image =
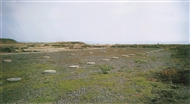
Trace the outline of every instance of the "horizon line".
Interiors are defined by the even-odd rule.
[[[133,2],[175,2],[173,3],[178,2],[189,2],[189,0],[187,1],[188,0],[180,1],[182,0],[174,1],[168,1],[170,0],[164,1],[166,0],[158,1],[146,1],[148,0],[140,1],[141,0],[135,1],[114,1],[116,0],[112,1],[104,1],[106,0],[102,1],[95,1],[97,0],[91,1],[82,0],[80,1],[73,1],[75,0],[69,1],[65,1],[55,0],[57,1],[50,0],[46,0],[38,1],[34,0],[26,1],[21,0],[17,1],[13,1],[9,0],[11,1],[6,1],[2,0],[1,2],[3,3],[4,2],[71,2],[69,3],[76,2],[83,2],[92,3],[97,2],[102,3],[100,2],[104,3],[102,2],[108,2],[112,3],[113,1],[113,3],[118,2],[130,2],[128,3]]]

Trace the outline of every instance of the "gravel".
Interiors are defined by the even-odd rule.
[[[31,73],[27,75],[29,78],[36,77],[35,73],[41,73],[42,70],[39,70],[43,67],[51,69],[55,68],[57,69],[55,74],[70,73],[69,76],[65,76],[60,80],[65,80],[84,79],[88,78],[92,74],[97,73],[101,73],[101,69],[97,66],[104,64],[108,65],[113,67],[114,69],[110,70],[110,73],[113,73],[124,70],[133,70],[136,68],[140,70],[144,70],[151,69],[159,70],[165,67],[171,67],[176,64],[172,61],[171,57],[171,52],[166,50],[160,50],[158,51],[154,49],[122,49],[117,49],[107,48],[109,49],[99,50],[84,51],[60,52],[42,53],[28,54],[6,55],[2,56],[2,59],[10,58],[14,64],[18,65],[17,67],[21,65],[23,66],[18,70],[23,70],[29,66],[36,66],[30,69]],[[123,103],[131,99],[128,99],[126,94],[118,91],[121,89],[117,89],[117,86],[122,85],[127,81],[125,77],[113,77],[109,80],[112,81],[117,82],[118,85],[115,85],[115,90],[117,91],[107,89],[99,85],[94,86],[82,87],[80,89],[72,91],[61,96],[53,103],[59,104],[80,103],[111,103],[116,101]],[[45,88],[41,88],[33,91],[26,94],[26,98],[36,98],[42,95]],[[92,98],[84,100],[85,99],[81,99],[81,96],[87,93],[93,93],[96,92],[96,94]],[[134,60],[139,60],[137,59],[146,60],[146,63],[141,64],[139,63],[135,63]],[[121,57],[116,60],[111,59],[114,56],[122,56],[124,55],[128,57]],[[5,63],[4,65],[10,70],[13,65],[7,66],[13,63]],[[69,68],[70,65],[78,65],[81,67],[73,68]],[[23,102],[28,100],[17,99],[16,103]],[[86,71],[79,73],[75,71],[82,69]],[[50,67],[45,65],[47,64],[52,66]],[[44,74],[37,74],[42,76]],[[90,63],[92,65],[86,65]],[[31,85],[27,87],[32,87]],[[101,60],[105,59],[105,61]],[[132,55],[129,57],[127,56]]]

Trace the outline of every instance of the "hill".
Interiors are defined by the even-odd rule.
[[[3,44],[11,44],[16,43],[18,42],[13,39],[4,38],[0,38],[0,43]]]

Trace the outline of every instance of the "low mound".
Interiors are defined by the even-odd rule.
[[[4,38],[0,38],[0,43],[3,44],[11,44],[16,43],[18,42],[13,39]]]

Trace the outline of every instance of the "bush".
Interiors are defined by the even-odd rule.
[[[109,71],[114,68],[111,66],[109,66],[104,64],[98,67],[102,70],[103,75],[104,74],[108,74],[108,70]]]
[[[189,65],[190,59],[189,61],[190,55],[190,45],[180,45],[175,47],[175,50],[177,50],[176,54],[173,54],[172,57],[176,59],[178,63],[175,65],[179,64],[177,65],[181,64],[181,68],[170,68],[162,70],[159,74],[160,75],[159,78],[163,81],[168,81],[173,83],[178,84],[190,85],[190,69],[189,71],[190,63]]]
[[[13,52],[15,50],[11,47],[0,47],[2,53],[3,52]]]
[[[170,69],[165,69],[161,71],[160,76],[160,77],[162,81],[166,81],[173,82],[174,80],[178,80],[178,75],[176,74],[178,74],[176,69],[172,68]]]
[[[190,58],[190,45],[184,45],[182,46],[178,46],[176,49],[178,50],[176,55],[174,56],[177,58]]]
[[[179,81],[178,79],[179,83],[182,83],[186,85],[190,85],[190,70],[180,70],[179,72],[178,70],[179,77]]]
[[[143,63],[147,63],[147,61],[145,60],[134,60],[135,63],[141,63],[139,64]]]
[[[174,85],[169,85],[168,87],[170,88],[161,89],[157,88],[152,91],[152,93],[153,93],[158,95],[156,96],[152,99],[151,100],[151,104],[153,103],[156,104],[189,104],[189,100],[190,96],[188,91],[186,91],[187,89],[185,88],[184,90],[184,87],[178,86],[178,87]]]
[[[175,84],[179,84],[190,85],[190,70],[178,70],[174,68],[167,68],[169,69],[165,69],[158,73],[157,74],[158,78],[162,81],[165,82],[169,82]]]

